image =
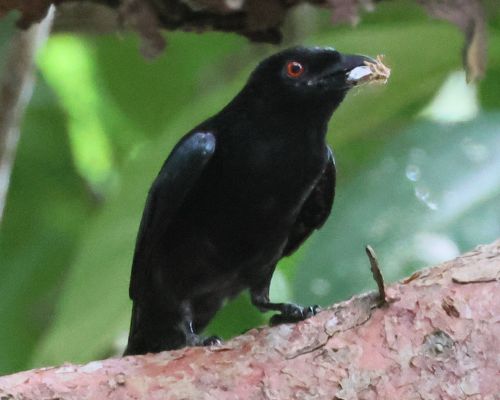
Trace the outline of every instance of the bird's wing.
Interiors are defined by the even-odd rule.
[[[182,204],[186,196],[193,188],[215,151],[216,140],[214,135],[208,132],[194,132],[183,139],[173,150],[165,162],[150,189],[143,214],[137,238],[133,262],[129,294],[132,299],[136,300],[141,296],[140,289],[145,287],[145,281],[150,273],[151,259],[151,252],[159,245],[156,241],[161,240],[173,218]]]
[[[305,202],[289,235],[287,244],[283,252],[283,256],[287,256],[291,254],[311,235],[313,231],[320,228],[326,221],[330,213],[333,204],[335,192],[336,170],[334,157],[331,149],[327,146],[328,160],[321,176]]]

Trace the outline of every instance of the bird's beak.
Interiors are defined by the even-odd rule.
[[[370,57],[362,55],[344,55],[340,67],[345,74],[345,79],[348,84],[353,86],[359,84],[371,75],[371,71],[369,67],[370,64],[375,64],[378,62],[376,60]]]
[[[322,82],[327,82],[329,88],[343,91],[348,90],[355,86],[365,83],[372,82],[379,82],[386,83],[390,75],[390,69],[383,64],[381,55],[376,59],[362,55],[355,55],[341,54],[341,58],[329,69],[328,69],[318,78]]]
[[[336,90],[347,90],[360,83],[363,78],[370,74],[368,65],[377,61],[367,56],[359,55],[355,55],[341,54],[341,59],[334,63],[331,69],[327,69],[320,77],[320,79],[328,81],[330,87]]]
[[[360,55],[349,55],[343,54],[342,57],[341,66],[345,71],[349,71],[362,66],[366,65],[366,63],[376,63],[376,60],[368,56]]]
[[[368,56],[358,55],[343,55],[342,67],[345,72],[345,77],[346,83],[350,86],[354,86],[361,83],[377,81],[386,83],[390,75],[390,69],[383,64],[381,55],[374,59]]]

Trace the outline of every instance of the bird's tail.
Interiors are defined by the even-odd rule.
[[[145,304],[140,304],[134,301],[132,312],[130,331],[127,346],[123,356],[160,352],[161,351],[177,349],[185,346],[186,340],[186,336],[181,324],[182,320],[179,314],[162,310],[157,305]]]

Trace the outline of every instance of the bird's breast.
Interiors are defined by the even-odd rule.
[[[197,254],[197,260],[202,259],[204,264],[196,270],[208,270],[215,267],[218,271],[247,270],[257,271],[275,262],[281,257],[292,227],[306,199],[324,168],[326,157],[325,147],[309,148],[302,146],[294,146],[287,142],[250,140],[230,143],[222,141],[203,176],[201,176],[196,191],[191,193],[177,221],[181,239],[176,239],[182,246],[182,254]],[[212,272],[215,277],[220,272]]]
[[[219,189],[215,192],[219,197],[218,201],[229,219],[234,215],[238,216],[237,221],[244,221],[247,227],[258,225],[262,230],[287,229],[295,220],[297,214],[324,168],[327,159],[324,141],[316,143],[303,143],[286,138],[279,138],[252,139],[242,143],[232,143],[231,150],[223,151],[219,160],[214,163],[213,176]]]

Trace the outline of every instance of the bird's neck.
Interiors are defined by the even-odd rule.
[[[327,130],[328,121],[337,107],[339,106],[343,98],[333,99],[322,99],[304,104],[296,99],[282,98],[255,92],[250,92],[252,88],[246,88],[227,106],[226,111],[245,120],[266,126],[266,131],[273,131],[275,135],[281,134],[289,136],[306,135],[310,140],[312,134],[317,141],[324,141]]]

